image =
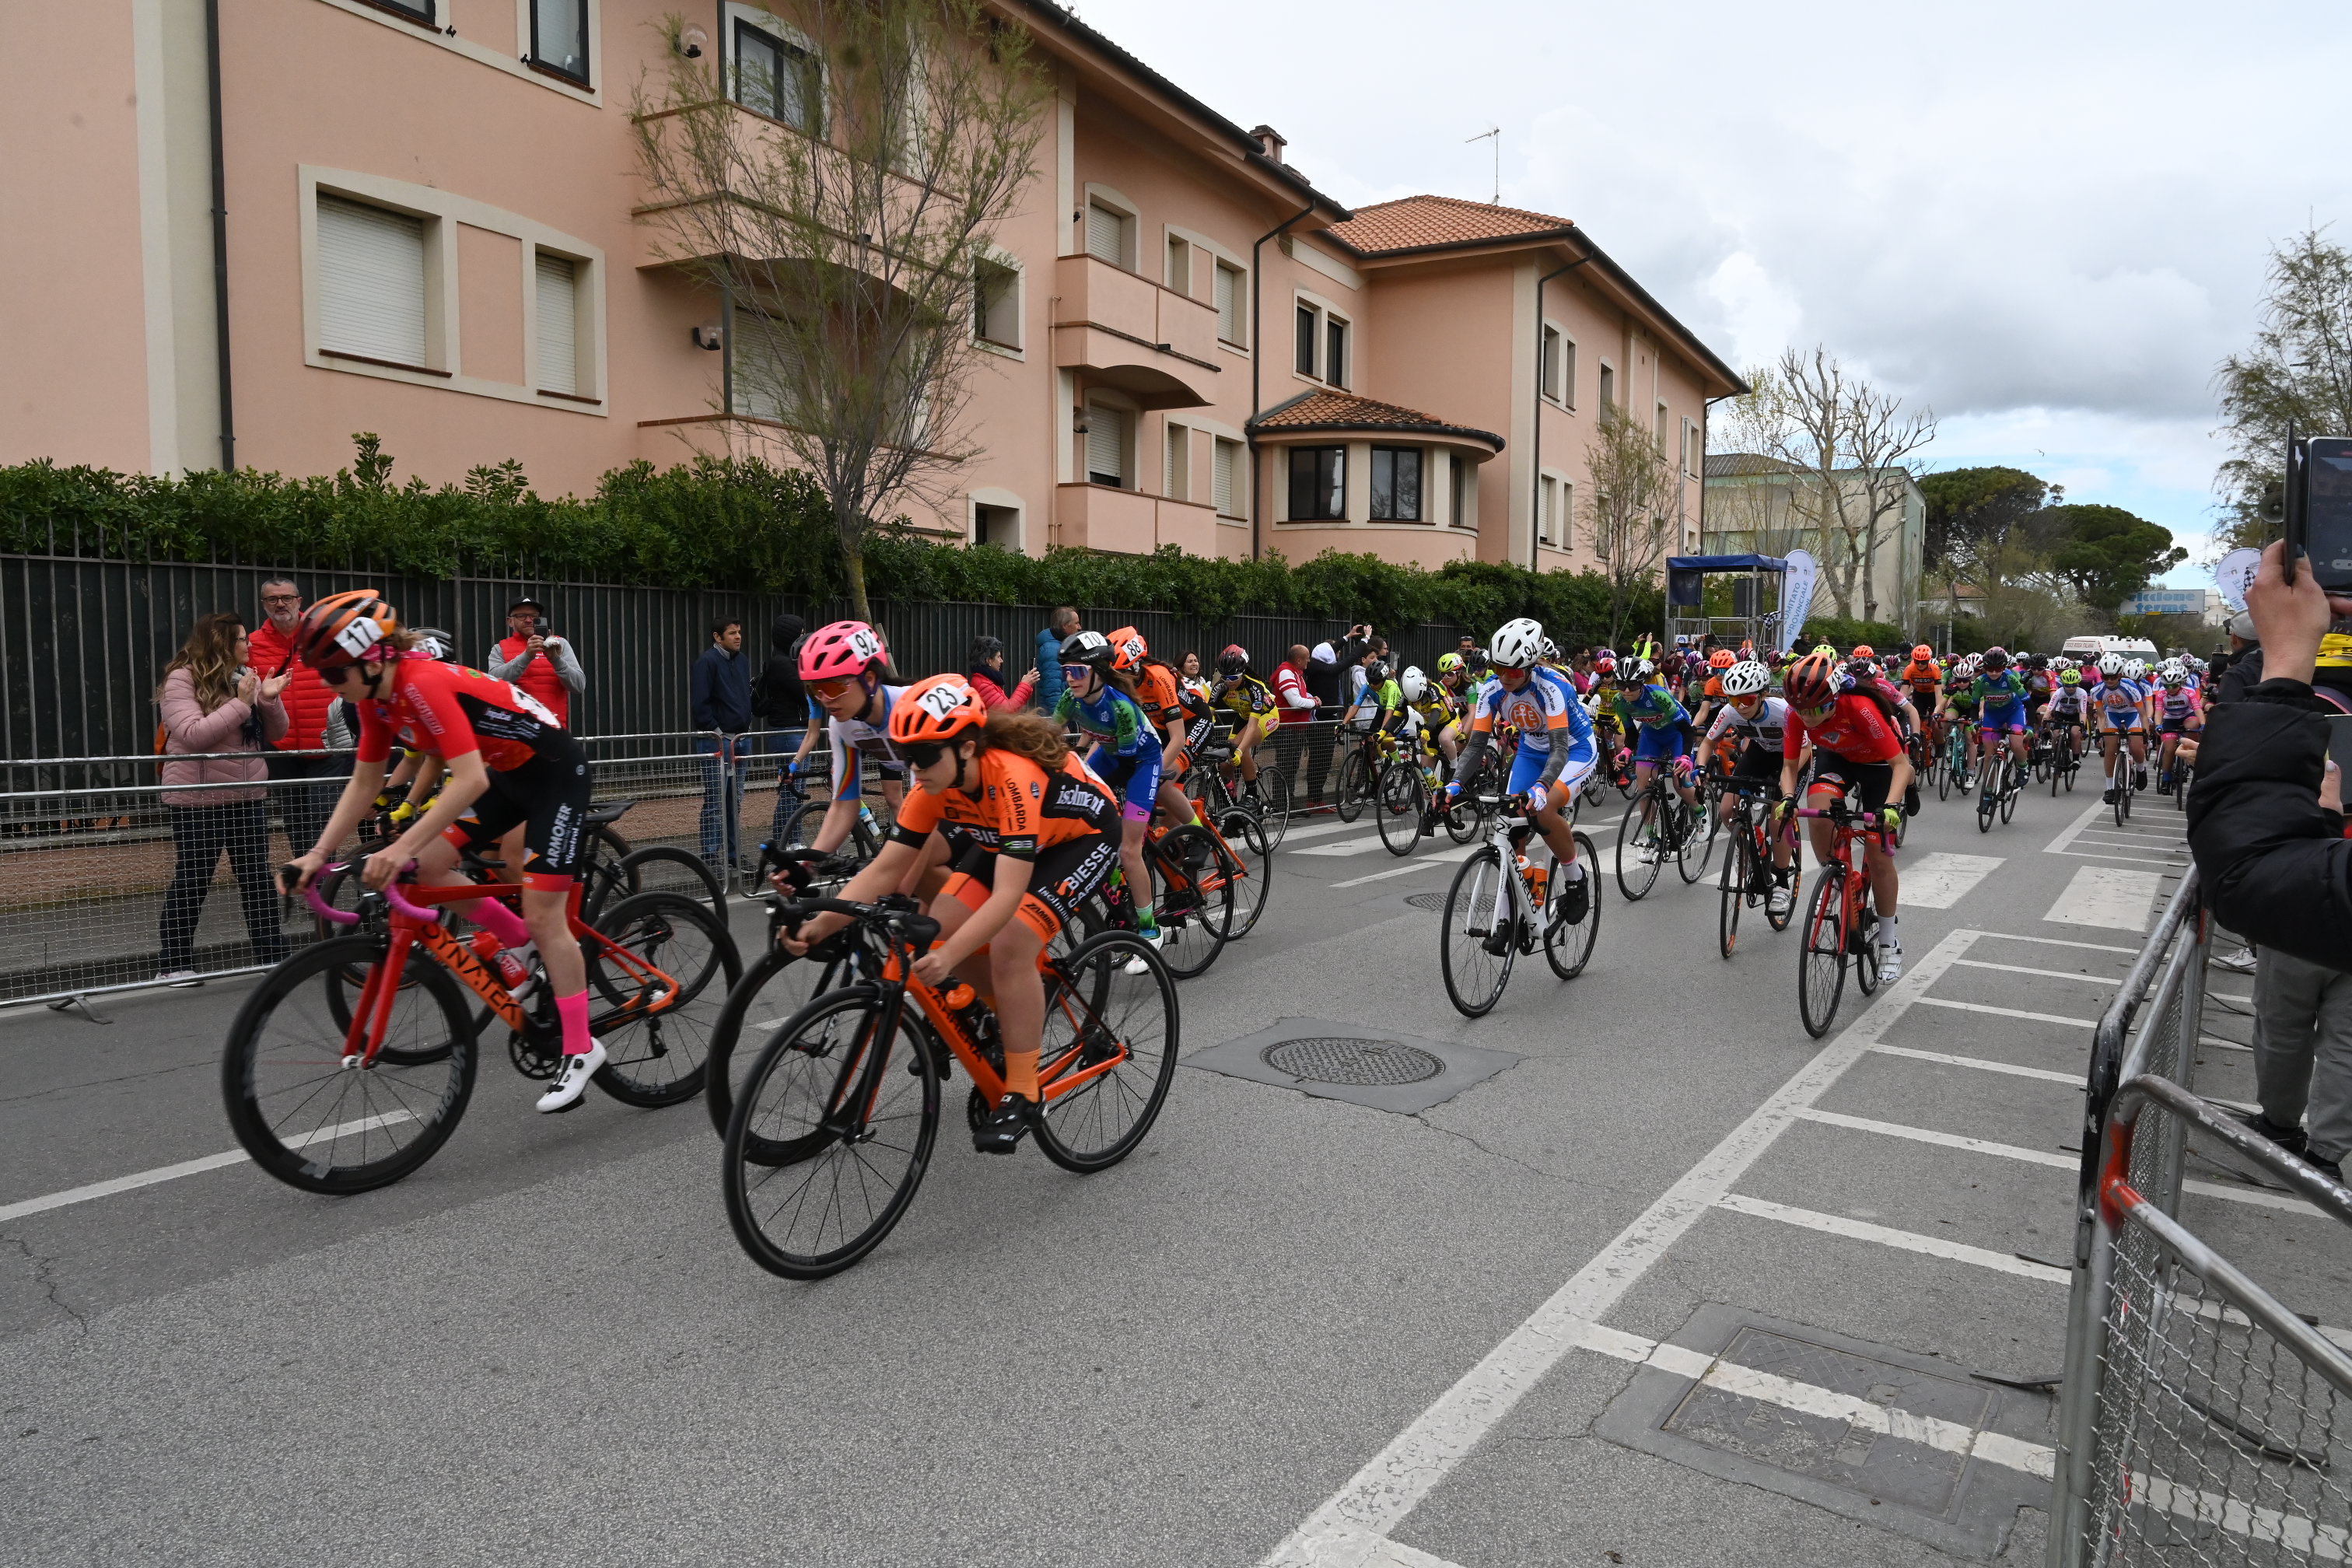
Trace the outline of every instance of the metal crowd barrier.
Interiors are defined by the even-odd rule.
[[[2221,1144],[2340,1224],[2352,1228],[2352,1195],[2190,1090],[2203,1016],[2203,977],[2212,933],[2192,875],[2184,881],[2098,1028],[2086,1094],[2085,1156],[2053,1486],[2050,1568],[2137,1568],[2140,1565],[2298,1564],[2352,1562],[2352,1356],[2192,1231],[2179,1216],[2184,1160],[2191,1138]]]

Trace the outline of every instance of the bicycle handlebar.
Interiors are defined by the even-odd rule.
[[[855,921],[872,921],[897,927],[907,942],[919,950],[927,950],[938,938],[940,928],[937,921],[920,913],[903,895],[893,894],[873,904],[831,898],[802,898],[786,902],[778,912],[795,930],[813,914],[837,913]]]
[[[320,917],[334,924],[349,926],[361,923],[362,917],[359,912],[340,910],[326,902],[320,891],[319,879],[314,877],[305,890],[306,900]],[[379,894],[398,912],[428,924],[438,923],[438,912],[434,908],[418,904],[402,895],[396,882],[386,886]],[[348,869],[350,862],[321,867],[320,873]],[[296,868],[291,863],[281,868],[281,879]],[[413,871],[417,864],[412,860],[402,874]]]

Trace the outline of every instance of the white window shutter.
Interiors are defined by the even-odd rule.
[[[1239,448],[1235,443],[1219,437],[1216,443],[1213,468],[1213,508],[1220,516],[1234,516],[1234,469]]]
[[[317,215],[320,340],[321,349],[415,366],[426,365],[425,228],[423,219],[321,195]]]
[[[572,259],[542,252],[537,254],[537,384],[544,389],[577,395],[581,390],[578,368],[578,267]]]
[[[1115,265],[1125,265],[1125,220],[1122,215],[1090,202],[1087,209],[1087,244],[1089,254]]]
[[[1123,411],[1098,404],[1089,404],[1087,410],[1087,467],[1089,475],[1107,475],[1115,482],[1124,482],[1125,416]]]
[[[734,374],[733,405],[735,413],[783,421],[800,382],[798,348],[786,337],[783,326],[751,310],[734,311],[730,354]]]
[[[1240,273],[1229,267],[1219,265],[1215,267],[1214,299],[1220,338],[1226,342],[1241,342],[1239,288]]]

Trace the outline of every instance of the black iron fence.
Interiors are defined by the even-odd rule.
[[[0,555],[0,758],[110,757],[152,751],[158,715],[152,696],[163,669],[201,614],[236,609],[259,625],[259,585],[279,569],[243,563],[129,561],[57,555]],[[509,603],[526,595],[548,605],[548,626],[571,640],[587,672],[588,691],[573,707],[573,729],[591,736],[690,730],[688,672],[719,615],[742,619],[754,662],[765,654],[769,624],[789,611],[817,626],[847,614],[843,602],[637,584],[560,583],[525,574],[425,579],[354,570],[298,568],[290,574],[308,599],[355,585],[381,589],[412,625],[434,626],[453,634],[462,661],[480,666],[505,632]],[[1013,679],[1028,666],[1051,606],[907,601],[875,605],[898,668],[908,677],[965,668],[971,639],[984,632],[1004,640]],[[1081,605],[1084,625],[1103,631],[1131,623],[1171,661],[1191,649],[1209,663],[1228,642],[1249,648],[1256,669],[1266,673],[1293,644],[1311,645],[1344,632],[1344,624],[1300,615],[1221,617]],[[1406,661],[1432,669],[1438,654],[1455,646],[1460,628],[1431,623],[1381,629]]]

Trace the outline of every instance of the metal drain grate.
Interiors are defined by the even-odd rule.
[[[1444,910],[1446,899],[1446,894],[1433,892],[1424,892],[1409,895],[1404,900],[1408,905],[1421,910],[1435,911]]]
[[[1434,1078],[1444,1070],[1444,1062],[1435,1055],[1395,1040],[1329,1037],[1315,1037],[1281,1041],[1265,1048],[1260,1057],[1266,1065],[1293,1077],[1318,1082],[1360,1086],[1389,1086],[1412,1084]]]

